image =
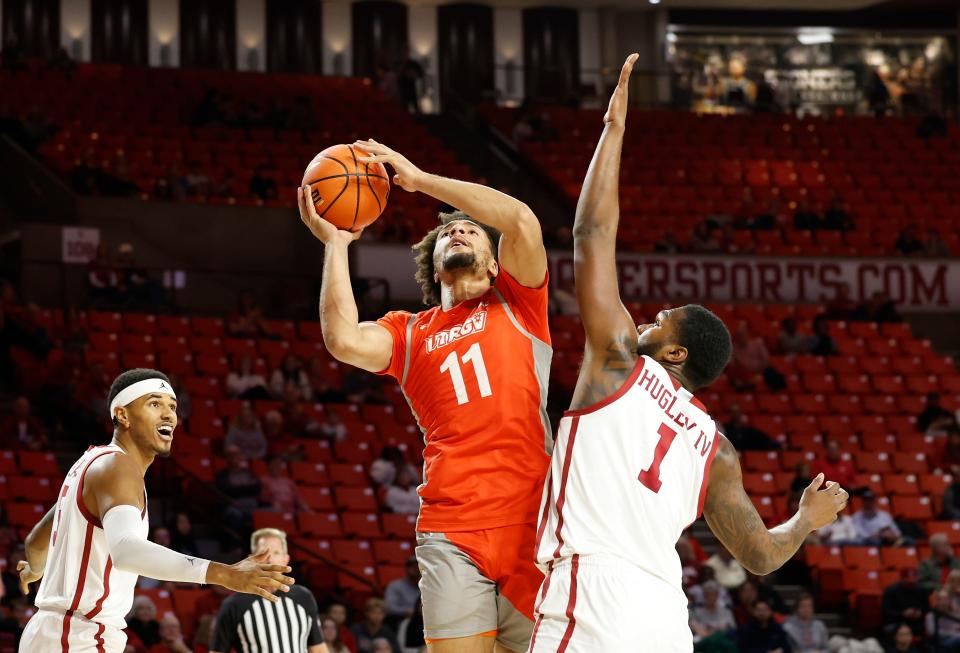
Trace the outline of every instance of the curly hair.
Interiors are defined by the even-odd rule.
[[[434,251],[440,231],[449,223],[460,220],[467,220],[476,224],[483,229],[489,239],[494,260],[498,260],[498,246],[501,234],[499,230],[479,222],[475,220],[462,211],[455,211],[448,213],[439,213],[439,225],[428,232],[424,238],[413,246],[417,268],[415,278],[421,287],[424,305],[439,305],[441,301],[440,289],[442,284],[435,280]]]

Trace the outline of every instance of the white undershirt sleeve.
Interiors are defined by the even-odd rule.
[[[210,561],[184,555],[152,542],[139,534],[142,524],[141,511],[132,505],[120,505],[110,509],[102,519],[103,526],[114,568],[163,581],[199,583],[204,583]]]

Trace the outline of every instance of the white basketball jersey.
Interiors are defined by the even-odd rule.
[[[138,575],[113,568],[106,537],[99,519],[90,514],[82,500],[84,477],[91,463],[105,455],[126,455],[121,448],[113,445],[89,448],[71,468],[61,487],[55,512],[45,571],[38,592],[36,604],[38,608],[64,613],[64,630],[69,629],[69,620],[80,618],[120,629],[127,627],[124,618],[131,608]],[[145,502],[140,530],[144,538],[148,536],[149,526]]]
[[[537,543],[537,562],[545,571],[558,559],[578,555],[605,554],[619,557],[682,591],[682,571],[675,545],[682,532],[701,515],[706,488],[706,478],[719,441],[717,427],[701,403],[676,383],[661,365],[645,355],[639,359],[626,383],[612,396],[586,409],[567,412],[560,422],[541,507]]]

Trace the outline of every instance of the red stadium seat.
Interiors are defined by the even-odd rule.
[[[914,474],[885,474],[884,479],[885,494],[892,495],[913,496],[920,494],[920,489],[918,485],[918,477]]]
[[[308,486],[330,486],[330,478],[327,464],[322,463],[306,462],[293,462],[290,466],[290,475],[298,484],[302,484]]]
[[[56,501],[60,486],[60,479],[52,480],[44,477],[22,476],[9,476],[9,495],[15,498],[33,502],[40,502],[50,506]]]
[[[903,473],[912,473],[920,475],[930,472],[926,454],[922,453],[908,452],[897,452],[892,454],[893,460],[893,468]]]
[[[274,528],[289,532],[293,530],[294,526],[294,515],[291,513],[261,510],[256,510],[253,514],[253,525],[254,529],[269,528]]]
[[[39,522],[47,512],[47,508],[43,504],[37,503],[24,503],[6,502],[4,511],[10,525],[18,527],[31,528]]]
[[[336,509],[330,488],[326,487],[319,487],[299,486],[298,491],[301,499],[312,511],[323,512],[330,512]]]
[[[108,313],[96,311],[90,311],[87,315],[87,325],[94,331],[99,331],[109,333],[118,334],[122,332],[123,328],[122,318],[120,313]]]
[[[376,564],[403,565],[414,555],[414,546],[408,541],[379,540],[373,542],[373,553]]]
[[[381,586],[385,586],[395,580],[402,578],[406,576],[406,571],[404,566],[396,565],[385,565],[377,567],[377,577]]]
[[[949,521],[927,521],[926,528],[928,535],[932,535],[938,533],[944,533],[949,539],[951,544],[955,546],[960,545],[960,522],[953,520]]]
[[[410,539],[414,537],[416,528],[416,515],[411,515],[388,513],[384,513],[382,516],[384,535],[395,538],[406,539]]]
[[[374,558],[370,542],[366,540],[347,540],[339,539],[331,541],[331,552],[334,561],[340,564],[346,565],[351,568],[374,565]]]
[[[925,496],[895,496],[892,500],[893,513],[894,517],[915,521],[926,521],[933,518],[933,512],[930,498]]]
[[[378,515],[375,513],[357,513],[345,512],[342,516],[343,528],[345,533],[354,537],[369,538],[378,538],[382,537],[382,532],[380,527]]]
[[[13,451],[9,450],[0,450],[0,475],[16,474],[19,470],[16,458]]]
[[[157,330],[157,316],[150,314],[127,313],[122,316],[125,329],[129,332],[143,334],[154,334]]]
[[[890,455],[886,452],[882,451],[880,452],[860,452],[853,457],[855,465],[860,472],[867,473],[885,473],[891,471],[891,466]]]
[[[359,464],[348,464],[334,463],[329,466],[329,477],[332,484],[337,485],[343,485],[353,487],[364,487],[368,486],[368,481],[366,473],[363,466]]]
[[[336,505],[341,509],[357,511],[373,512],[377,511],[378,507],[374,491],[369,487],[362,488],[341,486],[343,487],[337,487],[334,491]]]
[[[919,563],[919,559],[917,549],[913,547],[882,547],[880,550],[883,567],[887,569],[893,569],[916,568]]]
[[[855,569],[874,570],[880,570],[882,567],[880,553],[880,549],[876,547],[871,547],[849,546],[842,549],[843,560],[846,567]]]
[[[59,483],[62,479],[62,472],[57,461],[56,456],[52,453],[46,453],[26,451],[20,451],[17,456],[19,460],[19,467],[22,472],[35,476],[40,476],[49,478]]]
[[[296,517],[297,527],[297,531],[302,534],[313,537],[332,538],[342,537],[343,531],[337,513],[311,513],[299,512]]]

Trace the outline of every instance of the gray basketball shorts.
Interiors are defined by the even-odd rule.
[[[417,532],[416,554],[421,572],[420,585],[423,607],[425,637],[427,641],[477,636],[496,637],[496,641],[503,646],[522,653],[528,649],[533,628],[533,607],[543,576],[533,561],[535,529],[531,523],[491,529],[455,533]]]

